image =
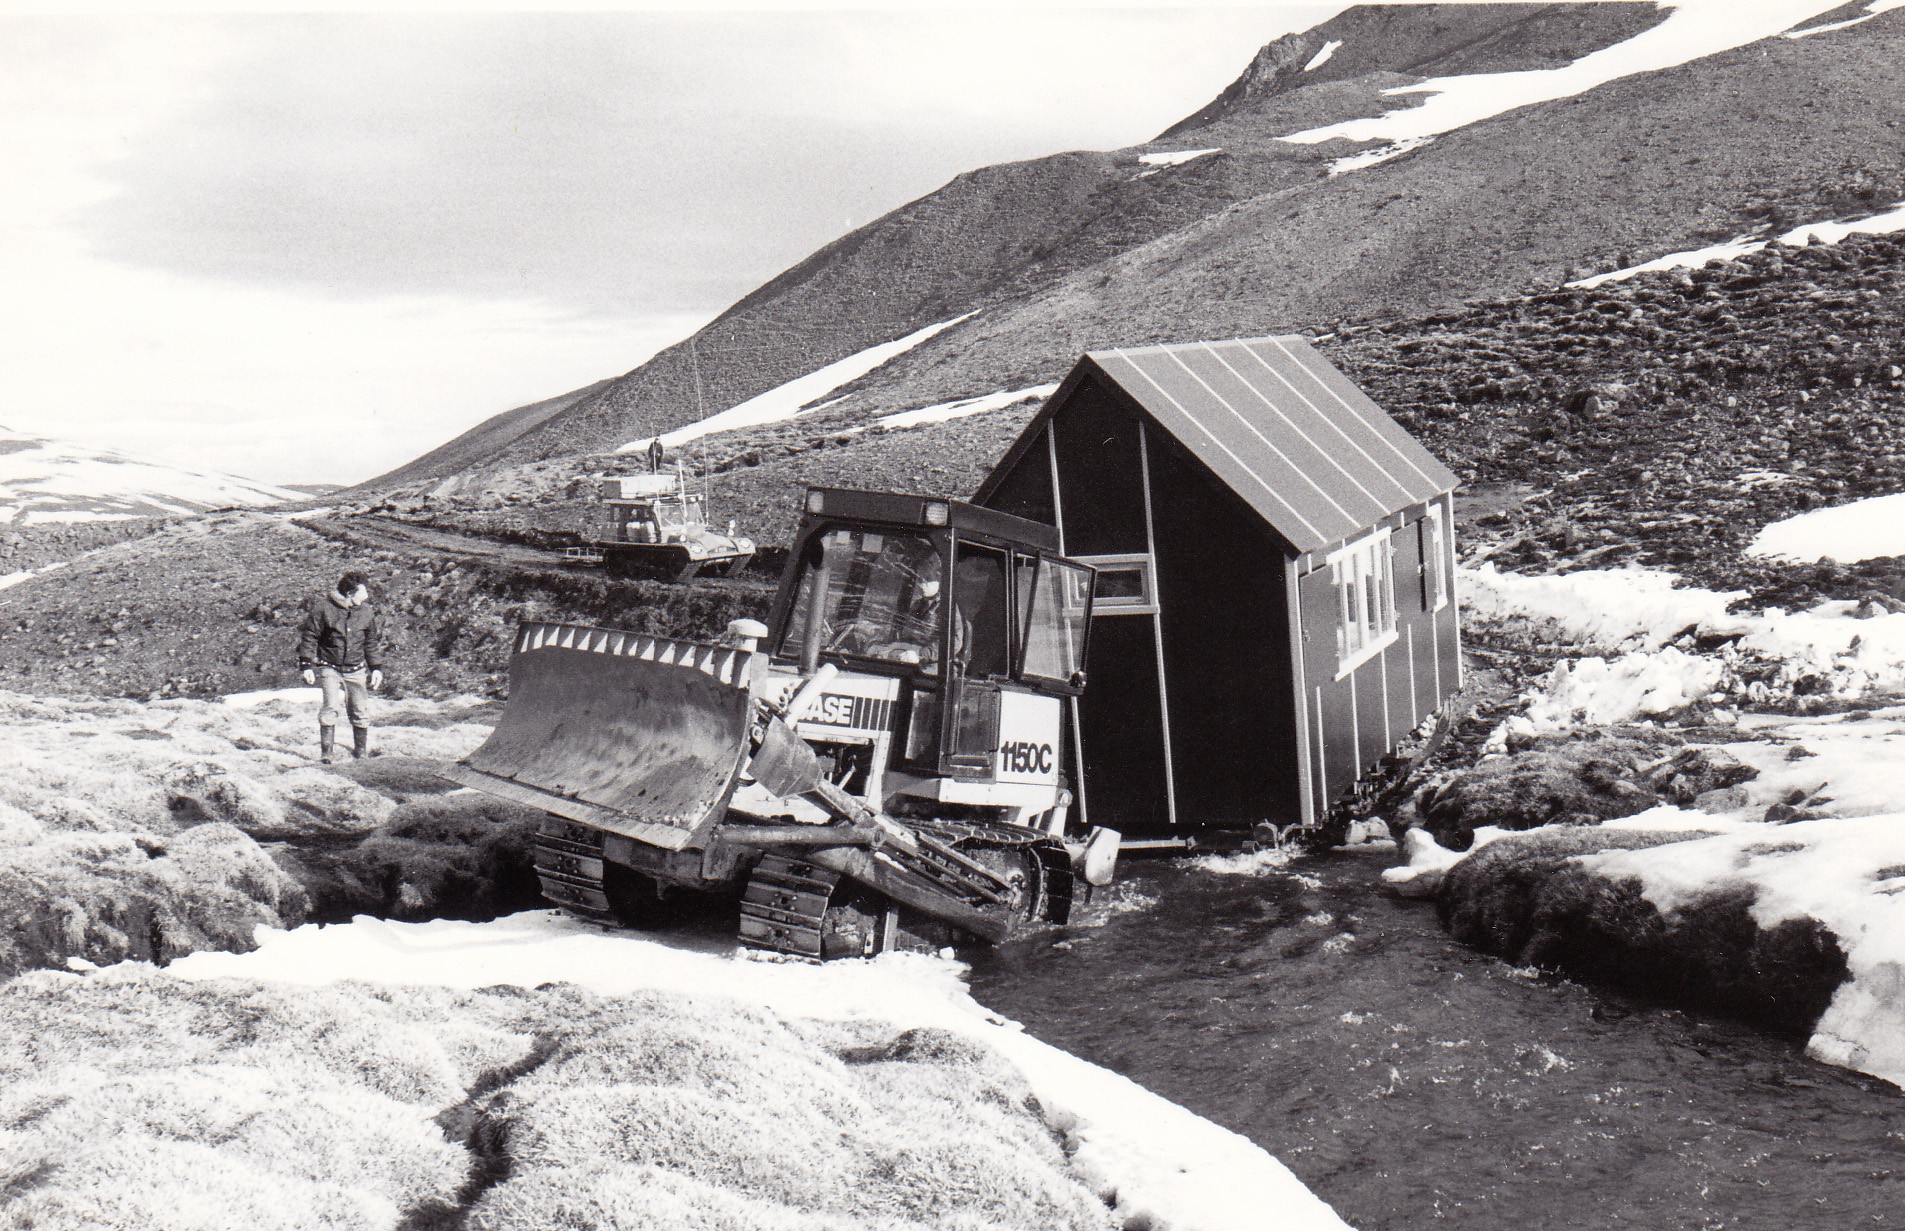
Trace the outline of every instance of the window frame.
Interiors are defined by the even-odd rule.
[[[949,593],[951,581],[952,536],[943,529],[928,527],[909,527],[860,522],[849,519],[827,519],[801,541],[801,549],[790,566],[805,569],[802,558],[810,545],[822,543],[828,534],[841,530],[863,535],[910,536],[926,542],[940,555],[938,575],[942,595]],[[950,649],[950,621],[942,616],[932,640],[940,656],[929,671],[927,661],[909,662],[823,646],[820,655],[822,662],[831,659],[846,669],[925,682],[934,687]],[[783,661],[799,661],[799,647],[787,644],[796,626],[804,621],[803,583],[795,582],[791,598],[772,635],[773,655]]]
[[[1084,672],[1092,622],[1098,614],[1095,592],[1097,569],[1083,560],[1037,550],[1015,549],[1012,553],[1012,633],[1013,641],[1012,678],[1022,686],[1045,695],[1077,696],[1084,686],[1075,679]],[[1074,678],[1058,679],[1028,669],[1026,662],[1028,651],[1027,632],[1037,590],[1053,560],[1069,567],[1082,568],[1086,573],[1087,588],[1084,607],[1085,633],[1075,648],[1076,662]],[[1030,588],[1020,585],[1025,576],[1020,570],[1024,561],[1032,564]]]
[[[1397,641],[1399,635],[1395,593],[1395,571],[1393,530],[1384,526],[1359,537],[1330,552],[1325,559],[1336,596],[1336,680],[1342,680]]]
[[[1160,610],[1156,580],[1155,560],[1150,552],[1065,557],[1075,563],[1090,567],[1098,575],[1136,570],[1140,578],[1140,595],[1136,598],[1103,596],[1096,593],[1094,580],[1091,608],[1093,616],[1128,615],[1157,615]]]
[[[1450,605],[1452,594],[1452,581],[1447,538],[1447,522],[1442,504],[1431,502],[1419,524],[1422,575],[1421,580],[1425,612],[1439,612]]]

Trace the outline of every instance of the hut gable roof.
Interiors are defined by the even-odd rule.
[[[1300,336],[1282,336],[1091,351],[1079,366],[1092,365],[1226,483],[1298,551],[1312,551],[1350,537],[1388,515],[1454,488],[1459,480]],[[1027,443],[1078,382],[1068,379],[1020,440]],[[1015,447],[980,491],[989,491],[1022,450]]]

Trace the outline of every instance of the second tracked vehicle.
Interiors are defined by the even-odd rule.
[[[1065,922],[1073,897],[1075,861],[1098,883],[1108,881],[1117,835],[1067,845],[1067,699],[1081,691],[1095,572],[1060,556],[1054,528],[953,500],[813,487],[767,625],[737,620],[720,646],[573,625],[527,622],[517,630],[507,707],[488,742],[444,773],[458,782],[545,810],[535,861],[545,896],[575,915],[607,922],[650,923],[681,895],[738,894],[742,944],[820,959],[1006,938],[1029,925]]]
[[[612,575],[683,582],[699,574],[731,575],[745,567],[756,551],[752,539],[736,534],[732,521],[723,533],[708,522],[708,493],[705,486],[697,490],[679,465],[673,472],[658,468],[651,473],[601,479],[598,497],[612,519],[608,538],[589,544],[588,553],[600,557],[604,570]]]

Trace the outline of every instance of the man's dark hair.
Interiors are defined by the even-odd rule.
[[[353,570],[345,573],[341,576],[337,584],[337,592],[347,597],[360,587],[368,589],[369,585],[369,579],[365,573]]]

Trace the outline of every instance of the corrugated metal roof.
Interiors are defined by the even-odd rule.
[[[1087,357],[1256,510],[1299,551],[1311,551],[1347,538],[1391,513],[1454,488],[1459,480],[1300,336],[1285,336],[1091,351]]]

